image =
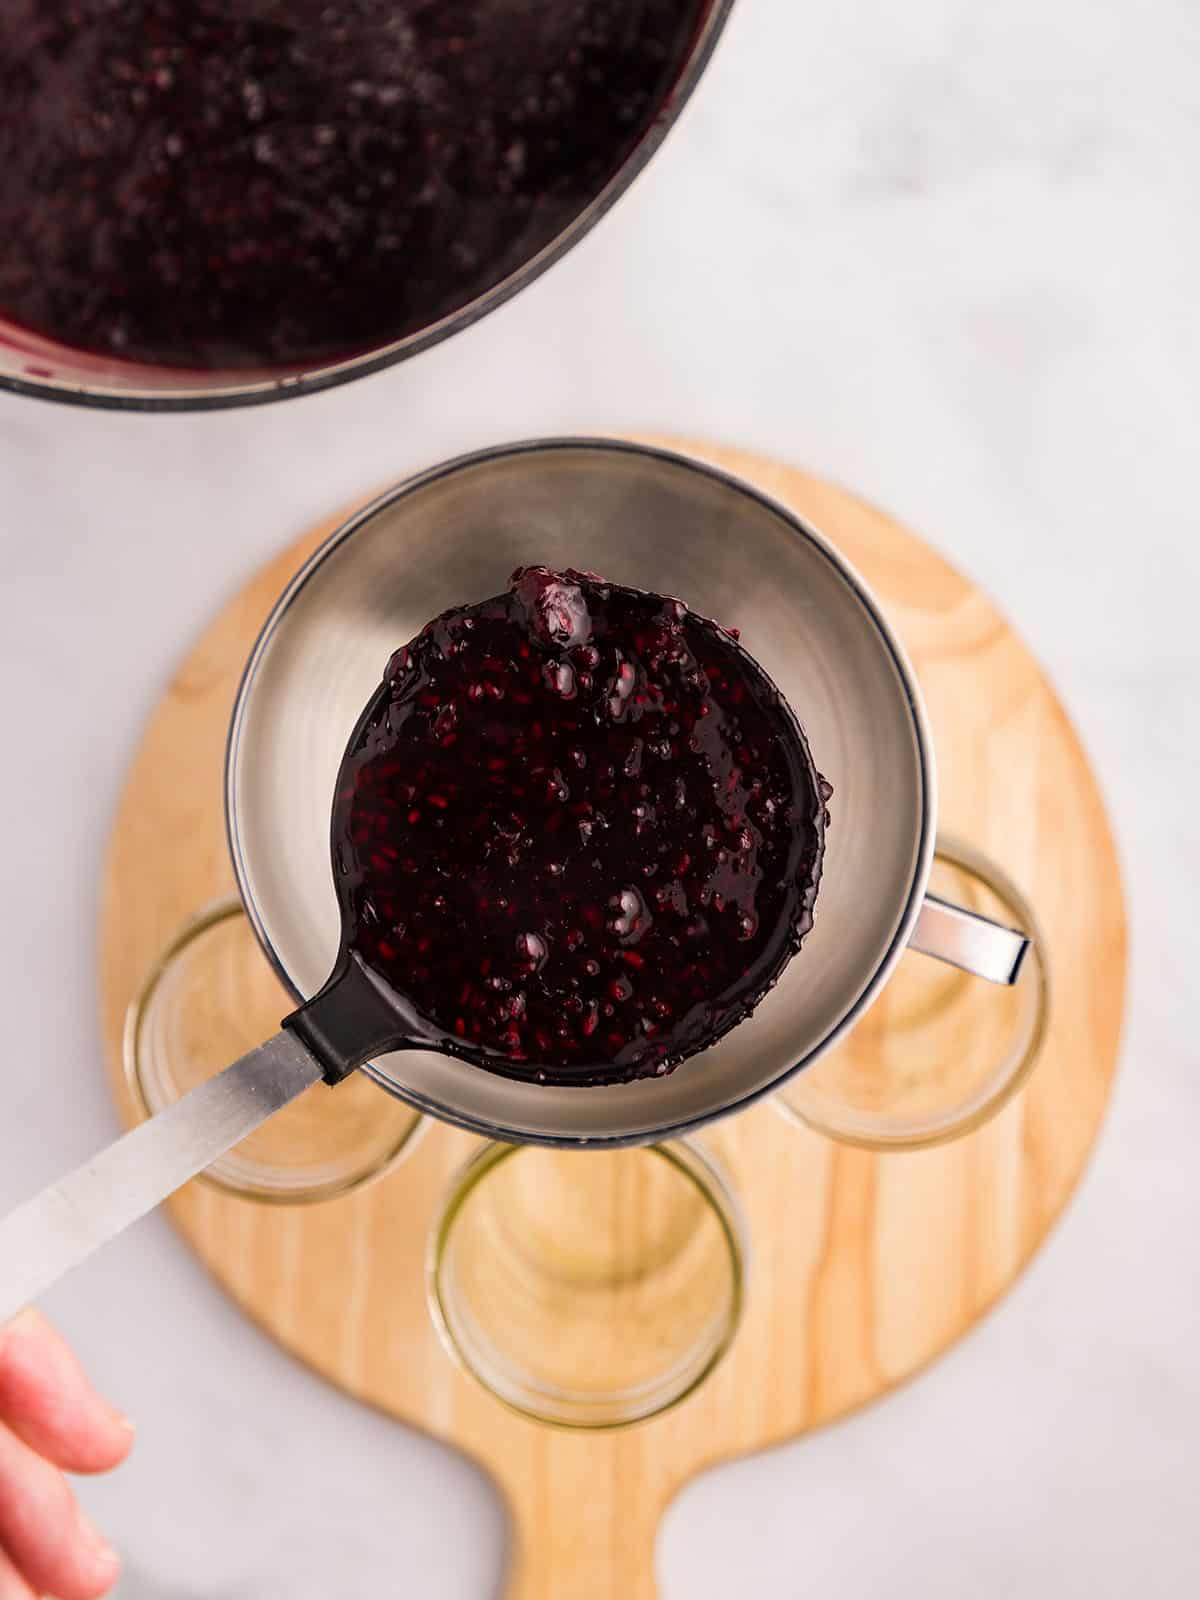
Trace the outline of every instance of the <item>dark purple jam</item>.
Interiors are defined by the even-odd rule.
[[[328,362],[413,334],[472,301],[554,240],[616,174],[672,90],[711,0],[3,0],[0,22],[0,317],[79,349],[160,365],[200,369],[278,367]]]
[[[664,1073],[742,1020],[772,985],[812,924],[830,792],[814,766],[804,735],[780,693],[734,637],[675,600],[606,582],[590,573],[518,570],[509,593],[439,616],[394,657],[353,738],[340,774],[332,828],[334,866],[347,944],[428,1022],[430,1040],[511,1077],[593,1085]]]

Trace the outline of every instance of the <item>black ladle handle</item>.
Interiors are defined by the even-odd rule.
[[[343,948],[331,976],[317,994],[283,1020],[282,1027],[296,1036],[317,1060],[327,1085],[336,1085],[375,1056],[416,1044],[414,1020],[406,1018],[402,1003],[375,978],[354,953]]]

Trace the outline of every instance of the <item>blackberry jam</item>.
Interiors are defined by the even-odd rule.
[[[343,359],[427,328],[504,279],[553,241],[618,172],[671,92],[712,0],[4,0],[0,44],[0,318],[79,349],[154,365],[194,369],[295,367]]]
[[[774,983],[810,928],[820,872],[830,790],[814,766],[804,735],[781,694],[733,636],[673,599],[606,582],[591,573],[519,569],[507,594],[442,614],[394,656],[351,741],[339,777],[332,829],[334,871],[347,946],[413,1006],[435,1044],[513,1078],[595,1085],[664,1074],[741,1022]]]

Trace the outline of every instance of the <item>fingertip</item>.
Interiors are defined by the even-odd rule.
[[[54,1596],[59,1600],[100,1600],[115,1584],[121,1563],[115,1551],[86,1518],[61,1472],[6,1429],[0,1427],[0,1549],[35,1594]]]
[[[121,1566],[119,1554],[80,1508],[78,1512],[78,1551],[70,1600],[99,1600],[110,1591],[119,1577]]]
[[[0,1330],[0,1419],[42,1456],[68,1471],[90,1473],[109,1470],[127,1458],[133,1441],[133,1426],[126,1417],[95,1390],[66,1340],[35,1311],[23,1312]]]
[[[0,1325],[0,1358],[4,1353],[5,1349],[10,1340],[41,1336],[43,1330],[48,1331],[50,1326],[35,1307],[31,1305],[24,1308]]]
[[[130,1454],[137,1437],[136,1423],[117,1408],[108,1405],[109,1417],[105,1440],[96,1441],[96,1450],[92,1458],[94,1465],[69,1469],[81,1472],[108,1471],[123,1463]]]

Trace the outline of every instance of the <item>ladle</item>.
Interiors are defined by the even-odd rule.
[[[746,1015],[774,981],[810,921],[811,897],[819,868],[824,797],[805,737],[791,709],[767,674],[734,637],[672,601],[569,573],[570,582],[538,567],[514,575],[513,594],[438,620],[412,646],[462,672],[459,656],[443,655],[438,638],[466,628],[447,648],[454,653],[480,637],[508,640],[520,623],[547,654],[551,679],[574,648],[601,653],[562,623],[562,606],[579,613],[572,625],[590,630],[595,612],[598,642],[621,663],[613,683],[634,681],[634,641],[654,636],[670,705],[636,713],[638,729],[671,725],[682,748],[692,727],[688,772],[696,787],[732,793],[740,768],[727,772],[733,749],[714,736],[728,719],[712,699],[714,682],[733,690],[725,738],[761,750],[779,788],[766,800],[773,822],[760,817],[759,853],[796,892],[784,895],[764,883],[764,902],[778,906],[774,945],[745,980],[745,993],[706,996],[657,1070],[699,1053]],[[0,1322],[317,1082],[336,1086],[373,1057],[398,1050],[438,1050],[482,1069],[509,1072],[514,1064],[434,1023],[398,985],[404,978],[390,962],[386,975],[363,954],[349,896],[342,896],[341,942],[333,970],[319,992],[283,1021],[278,1034],[0,1221]],[[370,699],[347,745],[338,789],[362,775],[363,750],[403,699],[390,672]],[[632,702],[597,687],[596,699],[611,710],[577,712],[547,687],[547,705],[562,705],[568,743],[584,738],[580,720],[592,715],[595,739],[609,740]],[[585,872],[602,869],[616,882],[630,870],[631,841],[616,827],[599,829],[583,849]],[[482,752],[467,735],[497,720],[485,704],[463,699],[476,730],[466,730],[450,756],[454,782],[481,789]],[[673,812],[682,831],[669,845],[705,855],[699,812],[691,806]],[[342,809],[335,800],[330,844],[335,864],[349,848]],[[415,696],[437,697],[413,667],[406,711],[420,721]],[[766,855],[768,830],[788,841],[783,856]],[[575,1093],[605,1093],[594,1068]],[[807,882],[798,862],[813,856],[817,864]],[[513,645],[513,662],[525,683],[529,671]],[[524,727],[525,712],[511,704],[508,715]],[[472,846],[456,837],[453,850],[465,856]],[[541,873],[543,890],[563,881]],[[403,748],[414,748],[419,735],[408,732]],[[487,850],[472,865],[487,872]],[[533,1065],[521,1075],[542,1078]],[[522,656],[531,651],[518,632]]]

